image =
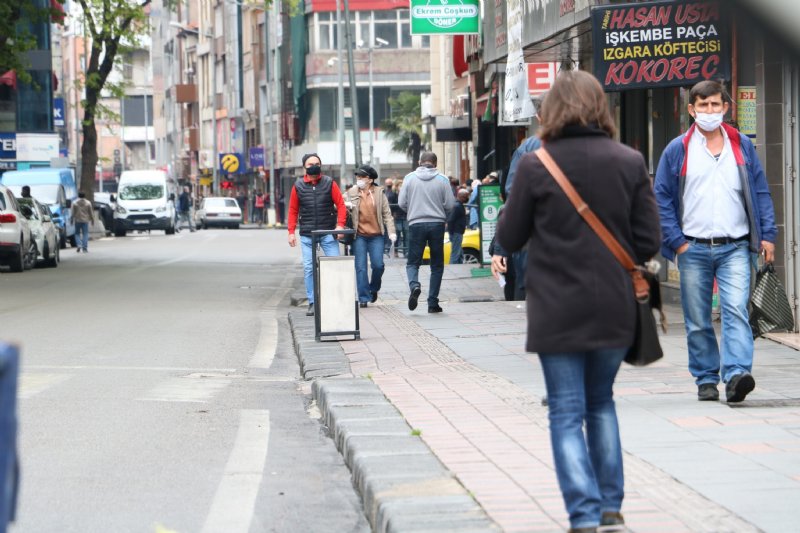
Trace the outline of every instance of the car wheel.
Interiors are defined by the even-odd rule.
[[[240,229],[240,225],[238,224],[237,224],[233,226],[232,225],[233,229]]]
[[[10,259],[9,264],[10,268],[12,272],[22,272],[24,269],[24,259],[23,240],[21,235],[20,238],[20,244],[18,252],[14,257]]]
[[[114,235],[117,237],[125,237],[126,235],[126,230],[121,225],[115,224],[114,227]]]
[[[33,269],[36,265],[38,254],[38,249],[36,243],[31,239],[24,261],[24,269],[27,270]]]
[[[173,226],[166,228],[165,233],[167,235],[174,235],[175,233],[175,227]]]
[[[207,230],[208,228],[207,222],[204,219],[202,225],[202,226],[204,230]]]
[[[464,264],[480,264],[480,259],[479,252],[472,249],[464,249],[463,252],[463,260]]]
[[[46,239],[44,241],[42,255],[42,262],[36,261],[36,267],[48,265],[49,267],[50,255],[51,253],[49,249],[49,245]]]
[[[59,230],[59,247],[62,249],[66,249],[67,245],[66,235],[65,230],[61,230],[60,232]]]
[[[53,268],[58,266],[60,259],[60,252],[57,246],[48,258],[47,258],[46,262],[46,266]],[[46,250],[48,248],[47,243],[45,246]]]

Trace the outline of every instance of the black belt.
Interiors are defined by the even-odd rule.
[[[749,235],[745,235],[740,237],[723,237],[701,238],[697,238],[686,235],[686,239],[694,242],[699,244],[720,245],[729,244],[737,242],[745,241],[749,239]]]

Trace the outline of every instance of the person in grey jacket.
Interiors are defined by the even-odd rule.
[[[94,209],[92,203],[85,198],[85,192],[79,192],[79,197],[72,205],[71,210],[76,229],[76,252],[88,252],[89,223],[94,224]]]
[[[429,246],[431,275],[427,301],[429,313],[441,313],[442,309],[439,304],[438,295],[444,268],[444,255],[443,246],[446,221],[450,212],[455,206],[455,200],[450,185],[449,179],[437,170],[437,156],[432,152],[425,152],[420,156],[419,167],[405,177],[398,201],[399,207],[407,213],[409,237],[406,268],[410,291],[407,307],[411,310],[416,309],[421,289],[418,275],[425,246]]]

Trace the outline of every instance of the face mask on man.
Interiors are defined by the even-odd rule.
[[[722,124],[724,115],[722,112],[716,113],[703,113],[697,112],[695,116],[695,121],[702,130],[709,132],[716,130]]]
[[[319,165],[312,165],[308,167],[306,167],[306,174],[310,176],[314,176],[322,174],[321,173],[321,166]]]

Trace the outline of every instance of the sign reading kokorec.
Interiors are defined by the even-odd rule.
[[[608,92],[628,89],[691,85],[705,79],[729,79],[730,71],[728,48],[728,23],[725,10],[719,1],[665,1],[657,2],[595,7],[591,11],[594,54],[594,73]]]
[[[477,34],[480,30],[480,15],[479,0],[410,0],[411,24],[411,35],[446,34]]]

